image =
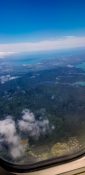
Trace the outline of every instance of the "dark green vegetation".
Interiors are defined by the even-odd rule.
[[[0,85],[0,119],[5,119],[9,114],[16,123],[17,128],[17,120],[21,119],[21,113],[24,109],[28,109],[34,113],[36,120],[49,119],[49,126],[51,129],[43,135],[41,134],[38,139],[34,139],[30,137],[26,134],[22,133],[17,129],[18,133],[20,134],[23,141],[27,140],[28,147],[26,148],[26,152],[28,157],[35,157],[34,162],[36,159],[42,160],[53,157],[58,156],[69,153],[73,151],[77,151],[85,145],[84,141],[85,125],[85,86],[80,82],[85,82],[85,74],[84,70],[68,65],[70,66],[62,66],[56,67],[46,70],[42,70],[30,71],[29,73],[23,74],[19,79],[12,80]],[[30,158],[26,159],[27,161]]]

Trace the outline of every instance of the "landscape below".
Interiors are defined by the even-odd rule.
[[[26,63],[27,55],[24,63],[21,59],[21,63],[17,65],[15,60],[14,65],[10,58],[8,62],[4,60],[0,60],[0,109],[0,156],[8,161],[15,163],[22,164],[29,164],[48,159],[58,157],[65,155],[69,155],[73,153],[76,153],[85,147],[85,54],[74,55],[61,57],[55,56],[51,59],[41,59],[36,62],[32,60],[32,63],[28,64],[28,60]]]

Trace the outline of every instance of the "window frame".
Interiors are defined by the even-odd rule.
[[[29,173],[38,171],[43,170],[50,168],[52,168],[56,166],[59,167],[57,166],[62,166],[64,164],[71,163],[80,159],[85,156],[85,149],[80,150],[79,152],[75,153],[73,153],[69,155],[62,156],[58,158],[54,158],[43,161],[42,161],[35,163],[27,165],[28,164],[24,165],[20,165],[9,162],[4,159],[0,157],[0,166],[6,170],[10,172],[17,173]]]

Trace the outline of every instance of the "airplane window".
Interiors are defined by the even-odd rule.
[[[67,0],[23,0],[4,0],[0,2],[0,158],[9,162],[20,165],[29,165],[53,159],[71,155],[79,152],[85,148],[85,2],[82,0],[72,0],[68,2]]]

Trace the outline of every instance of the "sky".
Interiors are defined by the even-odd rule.
[[[17,52],[31,51],[61,49],[68,46],[69,47],[80,47],[85,46],[85,0],[2,0],[4,1],[0,1],[0,55],[9,54]]]

